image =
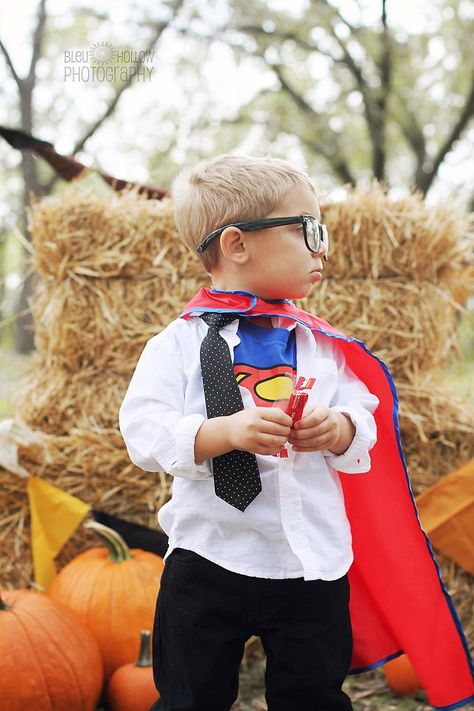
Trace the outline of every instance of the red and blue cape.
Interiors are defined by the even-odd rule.
[[[221,291],[202,287],[179,315],[187,319],[195,312],[235,312],[236,316],[273,316],[293,319],[323,337],[331,338],[342,351],[350,368],[381,401],[374,414],[379,438],[371,451],[371,471],[358,477],[340,473],[346,508],[352,531],[354,561],[349,572],[351,591],[350,605],[354,644],[351,674],[375,668],[405,652],[409,657],[433,707],[447,711],[474,701],[474,667],[457,612],[444,584],[428,538],[421,527],[402,449],[398,420],[398,395],[388,367],[360,341],[336,329],[319,317],[298,308],[289,300],[264,300],[247,291]]]

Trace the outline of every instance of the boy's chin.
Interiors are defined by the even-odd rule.
[[[264,287],[261,289],[255,289],[254,293],[255,293],[261,298],[265,300],[284,300],[282,299],[290,300],[306,298],[316,284],[314,283],[298,286],[292,285],[287,288],[283,287],[277,289],[273,288],[265,289]]]
[[[295,290],[289,290],[285,292],[278,295],[270,295],[263,298],[272,299],[282,299],[291,300],[302,299],[309,295],[313,287],[305,288],[307,289]]]
[[[284,298],[291,299],[302,299],[308,296],[316,284],[312,284],[308,286],[299,290],[293,290],[292,295],[284,297]]]

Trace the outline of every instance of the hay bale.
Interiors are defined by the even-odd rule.
[[[48,434],[65,435],[76,429],[82,429],[100,433],[105,429],[113,429],[119,437],[119,447],[123,448],[124,444],[118,431],[118,412],[130,380],[130,374],[118,374],[90,366],[81,370],[73,371],[58,367],[49,367],[39,354],[35,354],[32,363],[19,382],[16,396],[17,410],[23,420],[31,427]]]
[[[0,467],[0,475],[2,483],[0,490],[0,510],[2,514],[0,518],[0,587],[6,588],[11,587],[25,587],[31,579],[32,564],[31,559],[29,519],[30,519],[28,500],[26,494],[26,481]]]
[[[431,282],[406,283],[398,279],[357,279],[337,280],[329,277],[320,284],[320,288],[301,301],[302,308],[318,315],[347,333],[363,341],[367,347],[385,362],[397,380],[407,379],[412,372],[424,372],[441,368],[460,352],[457,322],[462,309],[446,291]]]
[[[34,250],[32,262],[33,269],[44,278],[63,279],[72,274],[94,278],[111,278],[119,276],[161,276],[163,268],[175,271],[175,253],[168,254],[169,249],[182,244],[178,240],[174,222],[172,201],[168,198],[161,201],[149,200],[135,188],[98,195],[90,188],[84,188],[79,181],[67,187],[59,194],[40,199],[34,196],[28,211],[28,225],[31,232]],[[161,244],[163,235],[168,235],[167,246]]]
[[[169,275],[165,278],[137,279],[133,278],[93,279],[85,277],[70,276],[61,281],[50,281],[40,285],[31,304],[35,327],[35,344],[47,368],[65,368],[75,371],[92,368],[105,370],[130,377],[140,354],[147,340],[158,333],[176,317],[178,302],[184,305],[200,287],[206,285],[206,280],[181,279],[175,284]]]
[[[472,408],[458,396],[453,395],[447,387],[432,380],[431,375],[422,377],[414,376],[412,383],[401,383],[396,386],[399,396],[399,421],[402,444],[413,492],[417,495],[443,477],[474,458],[474,425]]]
[[[343,202],[322,201],[321,212],[330,232],[331,250],[328,272],[335,279],[373,279],[400,278],[406,282],[429,281],[446,286],[456,292],[459,303],[465,303],[473,278],[472,251],[474,240],[472,217],[452,208],[451,204],[425,205],[421,194],[413,194],[397,200],[390,200],[382,187],[375,181],[365,189],[351,188]]]

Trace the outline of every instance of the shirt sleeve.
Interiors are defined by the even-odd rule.
[[[337,455],[328,450],[321,451],[328,463],[338,471],[346,473],[360,473],[369,472],[371,465],[370,451],[377,440],[377,429],[373,414],[379,404],[379,400],[353,372],[348,366],[341,350],[335,348],[334,355],[338,369],[338,385],[337,390],[331,401],[330,406],[332,410],[348,415],[355,427],[355,432],[352,442],[344,453]]]
[[[191,479],[204,479],[212,476],[209,458],[200,464],[196,464],[194,458],[194,445],[196,435],[205,418],[201,413],[184,415],[184,398],[186,381],[180,349],[176,343],[176,338],[166,329],[147,342],[138,361],[131,380],[119,410],[119,425],[131,462],[148,472],[163,471],[175,476]]]

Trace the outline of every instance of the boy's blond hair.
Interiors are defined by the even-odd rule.
[[[214,239],[203,253],[198,253],[196,247],[209,233],[223,225],[241,220],[262,219],[272,212],[284,195],[295,186],[304,185],[317,194],[314,185],[306,174],[283,159],[224,154],[208,161],[202,161],[194,167],[182,169],[174,180],[172,187],[172,195],[175,205],[175,220],[180,237],[190,250],[200,258],[206,271],[210,274],[217,265],[220,251],[219,238]]]

